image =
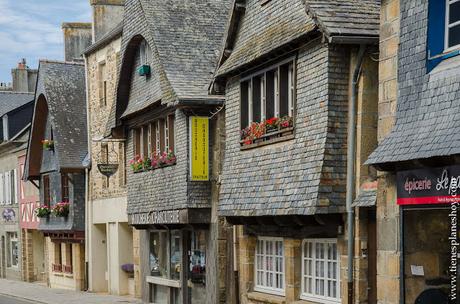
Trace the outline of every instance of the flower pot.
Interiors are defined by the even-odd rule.
[[[139,67],[138,72],[140,76],[146,76],[150,75],[150,66],[148,65],[143,65]]]

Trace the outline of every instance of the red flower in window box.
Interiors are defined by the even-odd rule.
[[[279,124],[279,118],[275,117],[273,117],[271,118],[266,120],[265,123],[266,132],[268,133],[273,132],[278,130]]]
[[[281,129],[283,129],[293,127],[293,118],[289,116],[285,116],[280,120],[279,124]]]
[[[56,204],[52,209],[52,213],[57,217],[67,217],[69,213],[70,209],[70,203],[65,201],[64,201]]]
[[[142,170],[143,170],[144,166],[144,160],[138,155],[137,154],[134,158],[129,161],[129,163],[134,172],[138,172]]]

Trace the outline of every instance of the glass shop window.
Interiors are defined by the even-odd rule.
[[[189,268],[189,281],[187,285],[190,286],[191,302],[193,303],[206,303],[206,232],[202,230],[197,231],[192,231],[190,241],[190,254],[189,259],[190,263]]]

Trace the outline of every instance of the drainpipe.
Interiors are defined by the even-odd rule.
[[[89,238],[90,218],[91,214],[89,208],[90,208],[89,199],[89,166],[85,170],[85,264],[84,287],[85,291],[89,291],[89,247],[90,243]],[[91,144],[89,108],[89,87],[88,66],[88,62],[86,54],[84,54],[85,76],[85,82],[86,104],[87,142],[88,152],[88,158],[91,163],[91,153],[90,155],[91,148]]]
[[[351,98],[348,115],[347,154],[347,169],[346,192],[347,227],[348,248],[347,249],[347,266],[348,272],[347,276],[348,298],[348,303],[352,304],[354,296],[353,293],[354,247],[354,210],[352,206],[355,189],[355,157],[356,151],[355,147],[356,143],[356,104],[358,85],[361,69],[365,51],[365,44],[360,44],[355,67],[353,72]]]

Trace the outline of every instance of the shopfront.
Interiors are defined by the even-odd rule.
[[[148,242],[148,253],[141,262],[144,271],[144,277],[148,291],[148,302],[158,304],[196,304],[206,303],[206,273],[209,230],[207,223],[184,224],[181,220],[187,212],[190,216],[194,212],[187,209],[161,212],[152,212],[143,216],[130,216],[130,224],[137,226],[143,230]],[[200,218],[206,219],[207,210],[194,210],[201,214]]]
[[[403,280],[401,280],[401,297],[404,303],[432,304],[457,303],[453,298],[458,291],[457,253],[459,248],[457,222],[459,209],[460,195],[460,166],[450,166],[438,168],[427,168],[397,172],[397,202],[401,209],[401,269]]]

